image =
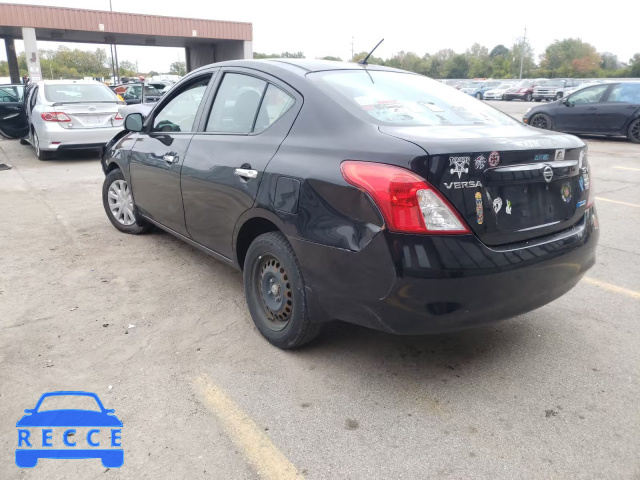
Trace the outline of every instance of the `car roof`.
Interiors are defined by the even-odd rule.
[[[273,59],[255,59],[233,60],[215,63],[196,70],[195,71],[203,70],[213,66],[218,67],[233,66],[259,69],[266,66],[291,72],[303,76],[311,72],[338,70],[361,70],[363,69],[381,71],[391,71],[405,73],[414,73],[398,69],[370,64],[365,65],[349,62],[343,62],[323,60],[303,59],[275,58]]]
[[[97,84],[104,85],[103,83],[95,80],[77,80],[70,79],[66,80],[43,80],[37,83],[43,85],[76,84]]]

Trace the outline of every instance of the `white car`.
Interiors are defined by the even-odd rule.
[[[484,92],[483,97],[484,100],[502,100],[505,93],[508,89],[514,86],[514,83],[503,83],[499,85],[499,86]]]
[[[29,134],[23,141],[32,144],[40,161],[52,158],[56,152],[81,149],[102,149],[123,127],[124,118],[118,113],[118,108],[124,104],[109,87],[99,82],[91,80],[62,80],[54,81],[44,80],[28,87],[26,105]]]

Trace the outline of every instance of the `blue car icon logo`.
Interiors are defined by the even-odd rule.
[[[114,414],[114,409],[106,409],[95,393],[76,391],[58,391],[43,394],[33,409],[25,409],[26,414],[17,422],[18,432],[18,447],[16,451],[16,466],[23,468],[34,468],[40,458],[67,459],[81,459],[100,458],[105,468],[117,468],[123,465],[124,455],[121,443],[121,429],[123,424]],[[93,409],[46,409],[43,404],[66,402],[73,399],[89,404]]]

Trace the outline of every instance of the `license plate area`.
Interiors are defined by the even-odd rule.
[[[535,183],[494,187],[489,189],[489,194],[492,200],[492,206],[496,220],[497,230],[502,231],[518,231],[537,228],[569,220],[575,215],[577,193],[572,179],[568,178],[549,183]]]

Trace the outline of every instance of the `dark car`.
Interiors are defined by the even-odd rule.
[[[128,105],[143,103],[155,103],[163,96],[160,92],[152,86],[139,83],[137,84],[130,84],[124,92],[120,94],[124,100]]]
[[[26,107],[24,101],[24,94],[25,86],[22,84],[8,84],[4,85],[0,85],[0,136],[4,136],[10,138],[21,138],[28,134],[28,126],[26,111]]]
[[[523,117],[524,122],[538,128],[580,134],[587,134],[613,136],[625,136],[633,142],[640,143],[640,82],[626,82],[622,83],[610,83],[591,86],[579,90],[558,101],[531,108]]]
[[[538,79],[536,80],[523,80],[518,83],[514,86],[506,91],[504,95],[504,100],[509,101],[516,100],[520,100],[530,102],[533,98],[533,93],[536,86],[544,84],[547,80],[545,79]]]
[[[531,128],[461,92],[423,76],[380,66],[286,59],[229,61],[204,67],[187,75],[163,97],[145,119],[138,113],[127,115],[125,125],[129,132],[121,134],[108,145],[102,162],[104,172],[103,203],[108,218],[119,231],[136,234],[157,226],[231,266],[243,270],[246,300],[256,326],[271,343],[282,348],[297,347],[316,337],[323,323],[336,319],[399,334],[434,333],[493,322],[533,310],[568,292],[594,263],[598,229],[585,144],[577,137]]]

